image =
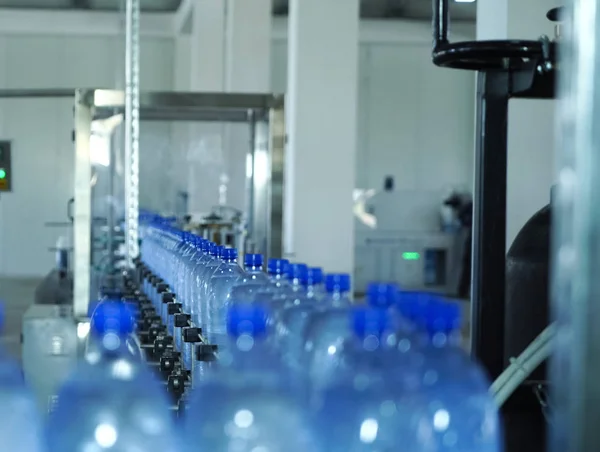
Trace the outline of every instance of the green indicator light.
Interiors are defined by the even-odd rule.
[[[0,179],[5,179],[6,177],[6,171],[4,169],[0,169]]]
[[[420,258],[420,254],[417,252],[403,252],[402,254],[402,258],[405,260],[419,260]]]

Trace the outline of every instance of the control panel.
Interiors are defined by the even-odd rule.
[[[0,141],[0,192],[8,192],[12,190],[12,177],[11,154],[11,141]]]

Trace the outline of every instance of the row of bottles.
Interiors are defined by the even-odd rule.
[[[143,242],[134,272],[124,276],[123,290],[98,304],[91,313],[92,333],[83,362],[61,389],[55,411],[49,415],[44,438],[47,452],[104,451],[242,452],[307,451],[369,452],[399,450],[411,452],[501,452],[502,446],[498,410],[488,392],[489,383],[480,368],[470,360],[461,347],[459,306],[436,295],[403,290],[390,283],[371,283],[364,300],[352,300],[350,276],[343,274],[324,274],[321,268],[271,258],[264,273],[262,255],[248,254],[240,267],[235,249],[221,247],[173,227],[161,218],[152,218],[143,225]],[[14,450],[35,451],[43,450],[23,447]]]

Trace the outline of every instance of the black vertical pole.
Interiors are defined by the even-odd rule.
[[[504,330],[505,282],[507,154],[508,105],[509,93],[509,74],[507,70],[481,72],[478,75],[477,134],[475,164],[475,184],[473,210],[473,237],[471,328],[471,353],[486,369],[492,379],[496,378],[504,369]]]

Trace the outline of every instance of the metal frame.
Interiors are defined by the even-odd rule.
[[[509,98],[549,99],[555,96],[555,80],[554,65],[555,45],[546,38],[538,41],[511,40],[501,41],[472,41],[452,43],[448,40],[449,0],[433,0],[434,20],[434,46],[432,57],[434,64],[448,68],[478,71],[477,108],[477,138],[475,154],[475,178],[473,222],[471,318],[471,353],[487,370],[493,380],[500,375],[505,367],[504,347],[505,329],[505,278],[506,222],[507,148],[508,107]]]
[[[254,138],[252,187],[255,198],[261,200],[254,205],[252,229],[260,241],[259,249],[268,256],[279,257],[282,251],[282,222],[284,181],[283,177],[285,136],[284,96],[265,94],[185,93],[153,92],[155,93],[140,93],[139,120],[242,122],[255,124]],[[91,131],[91,122],[96,119],[103,119],[125,112],[127,95],[124,91],[95,89],[83,89],[76,92],[75,118],[76,172],[74,272],[75,286],[74,311],[76,316],[87,314],[90,294],[90,272],[91,252],[90,233],[92,224],[91,203],[89,138]],[[256,178],[256,174],[264,174],[267,178]],[[266,158],[256,158],[259,154]]]
[[[600,10],[595,2],[584,0],[571,0],[563,12],[570,16],[564,22],[564,42],[561,47],[560,128],[557,157],[558,187],[554,202],[556,227],[553,232],[553,260],[552,299],[558,325],[552,373],[554,427],[551,434],[552,451],[586,452],[600,450],[600,432],[595,421],[600,417],[600,330],[599,326],[600,268],[600,210],[598,204],[600,197],[600,130],[597,126],[600,114],[600,99],[596,94],[600,72],[598,46],[600,39]]]

